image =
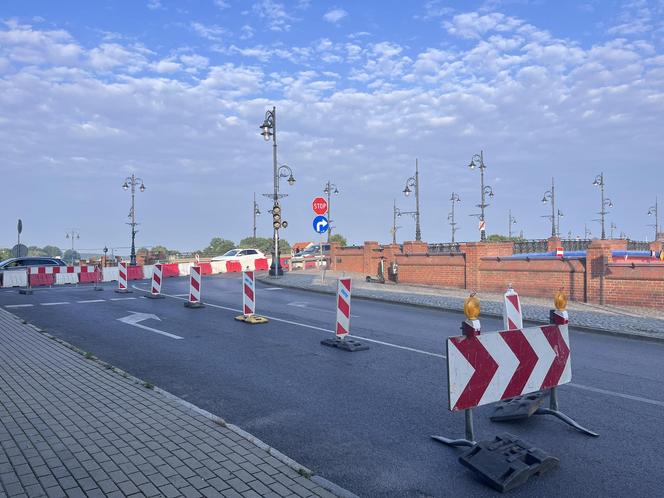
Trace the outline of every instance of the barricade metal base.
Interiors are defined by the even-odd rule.
[[[200,302],[190,302],[188,301],[184,303],[184,305],[185,307],[194,309],[203,308],[204,306],[204,304]]]
[[[337,348],[345,351],[354,352],[368,350],[370,347],[362,343],[353,339],[341,339],[332,338],[328,339],[321,340],[321,344],[325,346]]]
[[[150,299],[163,299],[166,297],[160,294],[155,294],[149,293],[146,297]]]
[[[535,415],[553,415],[577,430],[587,435],[594,437],[599,437],[599,434],[589,430],[579,424],[574,420],[562,412],[560,411],[542,407],[538,409],[535,413]]]
[[[489,441],[482,441],[473,446],[471,450],[459,457],[460,463],[475,472],[491,487],[501,492],[509,491],[523,484],[533,475],[539,475],[558,466],[559,460],[511,434],[505,433]]]
[[[19,294],[27,295],[31,295],[33,294],[33,290],[31,289],[20,289],[19,292]]]
[[[456,447],[467,446],[472,447],[476,444],[474,434],[474,428],[471,408],[464,411],[465,419],[465,438],[453,439],[442,436],[436,436],[432,435],[431,438],[446,445]]]
[[[250,324],[259,324],[268,323],[269,320],[265,317],[257,315],[240,315],[235,317],[235,320]]]
[[[105,288],[98,286],[96,286],[92,289],[95,291],[103,291],[104,289]]]
[[[128,289],[115,289],[115,292],[118,293],[124,294],[126,293],[130,293],[134,292]]]

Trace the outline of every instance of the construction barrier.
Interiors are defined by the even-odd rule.
[[[153,272],[154,268],[154,265],[143,265],[142,268],[143,275],[143,279],[148,280],[152,279]]]
[[[508,330],[523,329],[523,322],[520,302],[519,297],[510,284],[504,296],[503,305],[503,315],[504,329]]]
[[[226,262],[224,261],[213,261],[210,263],[212,271],[213,274],[224,273],[226,272]]]
[[[5,270],[2,275],[2,287],[6,288],[13,287],[27,287],[28,283],[27,273],[25,271],[17,270]]]
[[[120,262],[118,265],[118,287],[115,292],[122,293],[126,293],[130,292],[128,288],[128,283],[127,262]]]
[[[179,276],[179,268],[177,263],[169,263],[167,264],[163,264],[162,267],[163,276],[164,278],[175,277]]]
[[[198,265],[201,269],[202,276],[203,275],[208,275],[212,274],[212,267],[210,263],[199,263],[199,265]]]
[[[200,308],[204,306],[201,300],[201,270],[199,266],[190,266],[190,287],[188,301],[184,303],[185,307],[192,308]]]
[[[355,339],[349,339],[351,311],[350,313],[351,299],[351,290],[352,282],[350,278],[340,278],[338,281],[336,320],[335,335],[335,339],[325,339],[321,341],[322,345],[333,347],[352,352],[366,350],[370,348]]]
[[[141,266],[131,266],[127,265],[127,279],[130,280],[140,280],[144,278],[143,275],[143,271]]]
[[[258,271],[268,270],[269,268],[268,258],[259,258],[255,260],[255,270]]]
[[[31,267],[29,270],[29,283],[30,287],[45,286],[50,286],[54,285],[55,281],[54,275],[51,270],[51,272],[46,273],[45,269],[50,269],[50,267]]]
[[[75,285],[79,283],[79,278],[83,279],[89,275],[95,276],[94,274],[82,273],[78,274],[73,272],[71,273],[58,273],[54,275],[55,279],[55,284],[58,285],[71,284]]]
[[[226,271],[229,272],[241,272],[242,270],[241,263],[238,261],[227,261],[226,264]]]
[[[190,275],[191,270],[189,269],[194,265],[191,263],[180,263],[179,262],[178,267],[179,276],[185,276]]]
[[[242,285],[243,307],[243,314],[235,317],[236,320],[246,322],[244,323],[256,324],[267,323],[269,319],[255,314],[256,308],[255,276],[253,270],[242,271]]]
[[[152,274],[150,292],[147,297],[155,299],[164,297],[161,294],[161,289],[163,278],[163,264],[154,264],[152,270]]]

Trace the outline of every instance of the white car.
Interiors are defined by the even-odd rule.
[[[244,249],[239,248],[227,251],[226,253],[220,256],[213,257],[210,261],[216,262],[239,261],[243,269],[248,267],[253,268],[255,265],[255,259],[263,259],[267,257],[259,250],[250,248]]]

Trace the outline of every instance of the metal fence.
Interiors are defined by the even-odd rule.
[[[533,253],[538,253],[547,252],[548,244],[548,239],[536,239],[534,240],[523,240],[513,241],[514,254]]]
[[[428,254],[454,253],[460,253],[461,251],[460,247],[460,243],[437,243],[435,244],[428,244]]]
[[[580,251],[587,250],[591,242],[591,239],[562,239],[561,241],[564,251]]]
[[[628,240],[627,243],[627,250],[640,251],[649,251],[650,249],[650,243],[646,241],[638,241]]]

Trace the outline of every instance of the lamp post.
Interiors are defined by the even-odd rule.
[[[556,221],[555,194],[555,189],[554,178],[552,178],[551,190],[547,190],[544,194],[542,199],[542,203],[545,204],[550,200],[551,202],[551,215],[545,216],[551,220],[551,237],[556,237],[559,232],[559,227],[556,226]]]
[[[513,217],[511,213],[511,210],[508,211],[509,215],[508,234],[509,239],[511,240],[512,238],[512,225],[515,225],[517,222],[516,218]]]
[[[610,198],[605,198],[604,191],[605,184],[603,174],[603,172],[596,176],[592,184],[600,188],[601,196],[601,211],[598,213],[601,217],[599,221],[601,222],[601,239],[604,240],[605,238],[605,215],[609,213],[605,209],[614,207]]]
[[[563,212],[559,209],[557,209],[557,219],[556,226],[557,234],[560,238],[561,231],[560,230],[560,218],[565,216],[564,215]]]
[[[144,192],[146,188],[142,179],[137,177],[133,174],[129,177],[125,178],[122,188],[125,190],[131,189],[131,208],[128,217],[132,220],[127,224],[131,226],[131,243],[130,266],[136,266],[135,240],[135,236],[137,232],[136,229],[137,224],[135,220],[135,200],[136,186],[140,184],[139,191]]]
[[[257,218],[261,213],[259,209],[258,203],[256,201],[256,195],[254,191],[253,198],[253,240],[254,246],[256,243],[256,224]]]
[[[415,236],[415,241],[421,241],[420,218],[419,195],[419,182],[418,159],[416,159],[415,168],[415,173],[414,177],[409,177],[406,181],[406,185],[403,191],[405,196],[409,196],[412,191],[411,188],[414,188],[416,205],[415,218],[416,223]]]
[[[291,185],[295,184],[295,179],[290,168],[285,165],[279,167],[277,160],[277,136],[276,113],[276,106],[266,112],[264,122],[260,125],[262,137],[268,142],[272,137],[273,163],[273,194],[263,194],[272,198],[273,202],[272,214],[273,218],[273,235],[274,243],[272,264],[269,271],[269,275],[277,277],[284,274],[280,263],[279,254],[279,228],[287,228],[287,222],[282,220],[279,199],[288,194],[279,194],[279,186],[280,178],[287,178],[287,182]]]
[[[330,241],[332,229],[331,207],[331,194],[339,195],[339,191],[337,186],[328,180],[325,187],[323,191],[326,194],[327,198],[328,212],[327,210],[328,221],[327,242],[329,243]]]
[[[478,167],[480,171],[481,181],[481,203],[477,205],[481,211],[479,215],[470,215],[473,216],[479,216],[480,223],[481,241],[486,241],[486,236],[485,213],[485,208],[489,206],[486,202],[486,195],[493,198],[494,194],[491,185],[484,185],[484,172],[486,167],[483,161],[483,152],[481,149],[480,154],[474,154],[468,166],[471,170]]]
[[[74,261],[74,253],[75,255],[74,248],[74,243],[75,239],[80,239],[80,234],[75,230],[77,229],[72,228],[71,231],[66,233],[66,239],[71,239],[71,262],[73,267]]]
[[[393,223],[391,231],[392,235],[392,244],[396,244],[396,233],[399,228],[402,228],[399,226],[397,226],[397,217],[399,217],[401,212],[396,206],[396,200],[394,200],[393,203]]]
[[[614,237],[614,229],[618,228],[617,227],[616,224],[612,221],[610,224],[610,239],[613,239]]]
[[[458,229],[457,227],[458,223],[455,220],[455,203],[460,202],[460,198],[458,194],[453,191],[450,198],[451,204],[451,211],[448,215],[448,220],[451,227],[451,243],[454,244],[455,242],[455,234]]]
[[[656,196],[656,201],[654,205],[650,207],[647,214],[650,216],[654,215],[655,217],[655,221],[654,225],[650,225],[650,226],[654,226],[655,230],[655,236],[654,241],[657,241],[659,236],[659,229],[658,206],[658,200]]]
[[[592,234],[590,230],[588,229],[586,224],[584,224],[584,239],[587,240],[588,240],[591,235],[592,237]]]

